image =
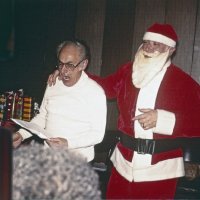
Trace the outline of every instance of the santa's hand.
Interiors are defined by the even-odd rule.
[[[52,74],[49,75],[47,83],[49,86],[55,85],[57,76],[60,81],[59,72],[59,70],[55,70]]]
[[[133,120],[138,120],[138,121],[143,129],[146,130],[156,127],[157,119],[157,110],[155,110],[147,108],[143,108],[141,109],[137,109],[141,112],[143,113],[139,115],[138,115],[133,118]]]
[[[58,138],[51,138],[48,140],[46,140],[47,143],[50,147],[55,148],[67,147],[68,145],[68,141],[66,139],[57,137]]]

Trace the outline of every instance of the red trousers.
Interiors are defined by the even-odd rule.
[[[176,187],[178,179],[177,178],[173,179],[163,180],[159,181],[141,182],[130,182],[125,179],[118,173],[114,167],[113,168],[111,174],[111,176],[109,180],[107,188],[106,199],[165,199],[169,200],[170,199],[174,199],[174,196],[176,191]]]

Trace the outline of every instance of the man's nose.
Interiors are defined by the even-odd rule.
[[[149,44],[145,44],[143,47],[143,50],[150,53],[154,52],[154,48],[152,44],[148,43]]]
[[[64,65],[63,64],[61,71],[63,73],[65,73],[69,71],[69,69]]]

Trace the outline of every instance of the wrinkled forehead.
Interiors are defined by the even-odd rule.
[[[58,59],[60,57],[66,57],[70,55],[70,56],[81,57],[82,53],[83,55],[82,50],[83,52],[82,48],[75,44],[71,42],[68,42],[64,43],[58,47],[57,54]]]
[[[80,57],[81,53],[80,47],[79,49],[77,46],[73,45],[67,45],[63,47],[60,51],[58,55],[58,57],[65,56],[67,56],[72,55],[76,57]]]

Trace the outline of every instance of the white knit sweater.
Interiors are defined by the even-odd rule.
[[[57,80],[55,86],[47,86],[40,109],[40,113],[31,121],[37,124],[48,132],[49,137],[59,137],[67,139],[68,143],[68,148],[72,150],[80,153],[87,158],[87,161],[91,161],[94,157],[94,145],[101,142],[104,136],[106,123],[106,113],[107,115],[106,98],[103,89],[96,82],[89,78],[85,72],[83,72],[78,82],[74,86],[70,87],[65,86],[62,81]],[[31,136],[28,132],[23,129],[19,131],[24,139],[25,139]]]

